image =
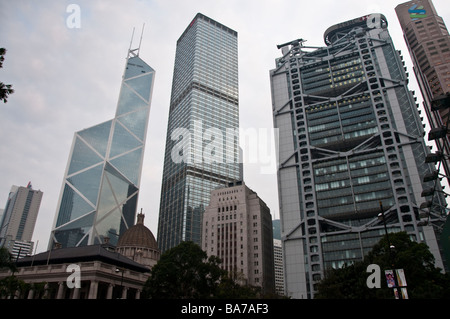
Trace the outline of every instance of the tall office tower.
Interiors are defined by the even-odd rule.
[[[203,15],[198,13],[178,40],[176,52],[167,133],[162,183],[158,229],[158,243],[162,252],[177,245],[183,241],[192,241],[201,244],[201,219],[205,208],[209,203],[210,194],[212,190],[241,178],[241,171],[239,163],[239,153],[238,76],[237,32]]]
[[[415,73],[423,99],[424,109],[426,113],[428,121],[431,127],[431,134],[436,133],[434,140],[439,151],[445,154],[450,154],[450,143],[448,132],[442,136],[439,136],[442,126],[446,128],[442,131],[449,131],[447,125],[450,114],[450,102],[447,102],[447,106],[442,108],[432,106],[432,100],[439,99],[444,95],[450,93],[450,36],[443,20],[437,13],[431,0],[414,0],[399,5],[395,8],[413,64]],[[442,165],[448,180],[450,181],[450,162],[448,158],[442,159]]]
[[[274,247],[271,211],[255,192],[246,186],[243,182],[239,181],[226,187],[212,190],[210,202],[204,213],[203,222],[202,249],[209,255],[218,256],[222,261],[221,267],[226,270],[238,280],[251,286],[257,286],[262,288],[263,293],[275,293]]]
[[[428,222],[442,222],[439,211],[433,213],[424,222],[420,220],[420,205],[426,199],[421,197],[423,188],[433,186],[433,182],[423,183],[421,178],[432,170],[431,164],[424,162],[428,151],[423,138],[424,132],[412,93],[407,88],[407,78],[399,53],[395,49],[387,29],[387,21],[383,15],[373,14],[334,25],[326,30],[324,37],[326,47],[305,46],[302,38],[280,46],[284,55],[276,60],[276,69],[270,70],[274,126],[279,129],[279,153],[278,176],[281,226],[285,267],[285,292],[294,298],[313,298],[316,284],[322,279],[325,270],[330,267],[337,268],[362,258],[385,233],[382,215],[389,231],[406,231],[414,240],[427,242],[439,266],[443,266],[433,226],[421,226]],[[444,204],[443,198],[436,195],[435,199]]]
[[[103,242],[104,237],[109,237],[112,244],[116,244],[119,236],[134,224],[136,213],[145,143],[155,71],[139,57],[139,49],[129,50],[119,96],[115,117],[110,120],[75,133],[61,192],[49,243],[49,250],[53,247],[54,243],[59,243],[64,247],[84,246]]]
[[[9,194],[2,219],[0,221],[0,247],[6,247],[15,254],[19,254],[22,256],[31,253],[33,248],[32,237],[43,194],[40,190],[33,190],[31,182],[25,187],[12,186],[11,190]]]

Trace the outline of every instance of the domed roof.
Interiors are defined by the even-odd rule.
[[[117,243],[117,247],[129,246],[136,247],[141,247],[158,250],[158,246],[154,236],[150,230],[143,224],[143,222],[145,215],[141,213],[137,215],[137,220],[136,224],[131,227],[122,234]]]

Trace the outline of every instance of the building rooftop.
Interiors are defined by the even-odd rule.
[[[148,272],[151,270],[146,267],[116,252],[115,251],[114,246],[107,244],[101,244],[99,245],[92,245],[76,247],[60,248],[51,250],[31,256],[20,258],[17,262],[17,266],[21,267],[52,264],[73,263],[93,261],[102,261],[117,266],[140,272]]]
[[[235,36],[237,36],[237,32],[230,28],[206,16],[201,13],[197,13],[189,25],[185,30],[178,40],[177,43],[183,38],[186,33],[195,22],[197,19],[201,19],[206,21],[227,32]]]
[[[324,33],[324,40],[326,45],[332,44],[335,40],[339,38],[338,35],[347,33],[353,29],[357,27],[363,28],[368,27],[368,21],[370,21],[376,17],[378,17],[383,24],[382,25],[387,27],[387,18],[383,15],[378,13],[374,13],[340,23],[339,23],[328,28]]]

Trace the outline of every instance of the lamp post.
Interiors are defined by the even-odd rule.
[[[384,227],[388,243],[388,247],[389,259],[390,262],[393,266],[393,263],[391,253],[391,249],[395,249],[395,246],[391,244],[390,237],[389,239],[389,234],[387,229],[387,225],[385,219],[384,211],[381,200],[379,203],[380,205],[380,212],[378,215],[379,220],[382,220],[383,222]]]
[[[402,293],[397,290],[397,285],[400,290],[400,286],[398,286],[399,281],[398,280],[395,267],[393,258],[392,257],[392,252],[395,248],[395,247],[391,242],[390,240],[386,222],[385,217],[384,211],[381,200],[380,203],[380,212],[378,215],[379,220],[382,220],[383,222],[384,227],[388,244],[388,246],[389,262],[392,268],[392,273],[395,284],[393,287],[395,296],[399,299],[403,299],[402,297]]]

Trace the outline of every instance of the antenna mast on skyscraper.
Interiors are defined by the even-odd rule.
[[[143,27],[142,28],[140,40],[138,50],[138,54],[136,55],[139,55],[141,44],[144,30],[145,24],[146,23],[143,23]]]
[[[133,40],[135,28],[134,26],[133,29],[132,35],[128,52],[128,55],[129,57],[131,53],[134,56],[139,56],[140,48],[142,40],[145,23],[144,23],[142,28],[141,35],[138,47],[132,50],[131,48]]]
[[[135,28],[134,26],[133,29],[132,34],[129,47],[128,54],[130,54],[132,52],[131,47],[133,40]]]

